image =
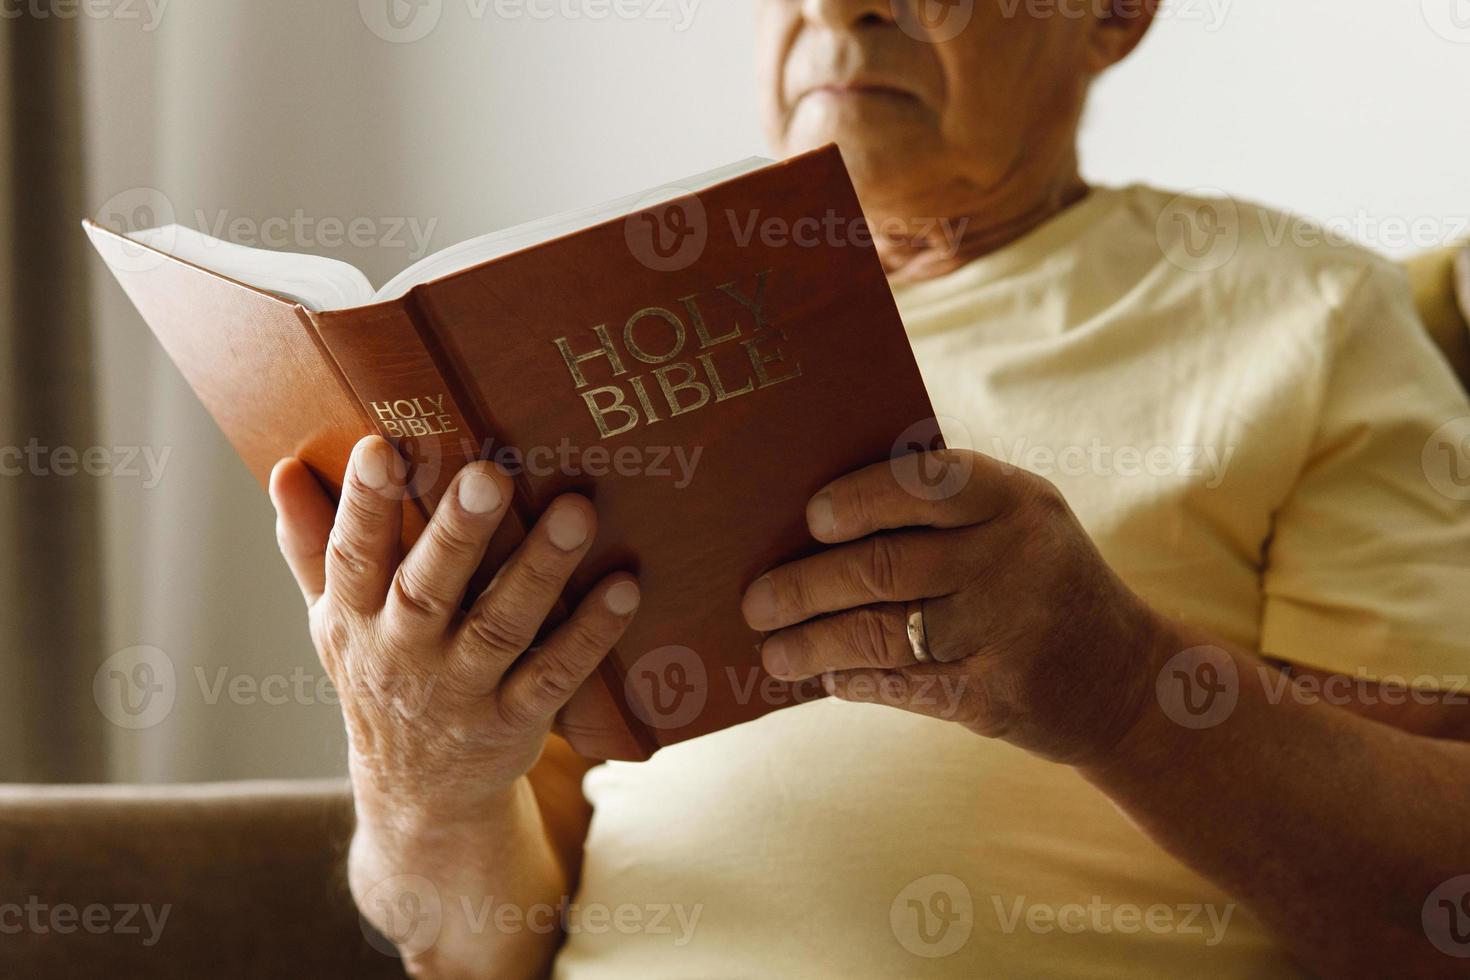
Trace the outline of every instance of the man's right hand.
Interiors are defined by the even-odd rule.
[[[439,869],[463,887],[495,893],[501,871],[513,877],[527,901],[555,900],[564,885],[543,855],[498,853],[491,872],[464,877],[511,840],[544,841],[524,778],[542,751],[554,718],[620,638],[638,608],[639,587],[628,573],[611,574],[590,591],[570,617],[534,648],[530,647],[596,533],[596,515],[589,501],[573,494],[556,499],[466,613],[463,596],[511,499],[512,480],[493,463],[474,462],[457,474],[427,528],[405,557],[399,542],[406,466],[389,443],[375,435],[356,444],[337,507],[303,463],[292,458],[279,462],[270,477],[280,546],[307,602],[313,643],[340,697],[349,737],[351,774],[359,821],[354,866],[365,834],[373,839],[363,863],[369,879]],[[455,842],[441,849],[475,849],[477,854],[423,853],[428,838]]]
[[[614,573],[592,590],[571,617],[528,654],[528,649],[595,535],[596,515],[587,499],[570,494],[555,501],[467,614],[461,611],[463,594],[510,502],[511,479],[491,462],[472,463],[457,475],[423,535],[404,558],[399,544],[405,466],[389,443],[376,436],[363,439],[354,450],[335,517],[328,496],[299,460],[282,460],[271,475],[271,496],[278,509],[278,541],[308,604],[315,647],[341,698],[350,741],[353,778],[359,794],[383,794],[450,817],[509,787],[535,763],[555,716],[620,638],[638,606],[639,590],[631,575]]]

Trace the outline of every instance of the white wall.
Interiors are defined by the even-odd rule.
[[[1470,237],[1470,2],[1452,0],[1165,0],[1166,14],[1137,53],[1098,85],[1084,135],[1084,165],[1090,178],[1103,182],[1145,181],[1181,189],[1207,186],[1363,231],[1364,242],[1394,255],[1414,251],[1409,238],[1430,246],[1451,236]]]
[[[120,193],[159,193],[186,223],[305,217],[307,232],[286,245],[352,260],[380,282],[416,257],[411,242],[325,246],[320,219],[369,217],[386,236],[395,218],[433,229],[433,249],[486,230],[635,190],[762,151],[754,105],[750,0],[669,0],[670,17],[629,20],[475,16],[483,0],[424,0],[435,29],[412,43],[386,42],[366,26],[387,1],[192,0],[168,3],[157,25],[115,18],[87,23],[93,131],[91,191],[98,206]],[[1442,238],[1470,215],[1470,111],[1470,3],[1462,0],[1342,0],[1172,0],[1174,9],[1132,60],[1099,85],[1085,131],[1084,168],[1096,180],[1216,188],[1327,218],[1430,218]],[[292,695],[284,703],[212,697],[198,683],[238,677],[261,684],[302,669],[318,677],[295,590],[274,552],[270,507],[110,281],[99,272],[101,378],[107,442],[171,450],[166,476],[156,488],[115,480],[108,483],[111,651],[146,643],[164,650],[176,665],[176,706],[154,728],[113,733],[116,778],[162,780],[341,772],[342,748],[335,707]]]

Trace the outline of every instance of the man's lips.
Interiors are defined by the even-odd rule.
[[[886,82],[841,82],[812,86],[802,93],[801,99],[809,97],[822,97],[841,100],[881,99],[886,100],[918,101],[918,96],[910,90]]]

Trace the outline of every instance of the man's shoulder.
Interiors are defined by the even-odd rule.
[[[1395,263],[1362,244],[1362,222],[1345,219],[1318,220],[1246,199],[1217,189],[1198,188],[1182,192],[1135,184],[1121,192],[1132,219],[1151,229],[1162,259],[1190,273],[1217,273],[1213,286],[1253,287],[1268,283],[1314,289],[1328,305],[1338,305],[1365,280],[1382,274],[1399,275]]]

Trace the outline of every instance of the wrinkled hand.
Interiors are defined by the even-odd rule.
[[[342,703],[350,744],[350,767],[359,804],[379,800],[394,811],[409,808],[447,818],[473,815],[484,800],[511,787],[536,762],[557,713],[611,649],[631,620],[639,600],[638,586],[628,574],[613,574],[592,589],[572,615],[533,649],[529,647],[596,534],[596,514],[587,499],[569,494],[556,500],[466,614],[461,601],[514,492],[508,475],[490,463],[472,463],[458,474],[419,540],[405,557],[399,547],[405,466],[387,441],[372,436],[356,445],[337,509],[306,467],[297,460],[283,460],[272,473],[271,494],[278,510],[278,541],[308,604],[312,638]]]
[[[861,470],[829,484],[810,501],[806,515],[812,536],[833,548],[773,570],[747,588],[742,609],[751,628],[771,632],[762,646],[763,665],[775,677],[795,681],[820,675],[830,693],[847,700],[884,704],[952,721],[1056,761],[1085,764],[1104,755],[1131,729],[1151,694],[1169,630],[1109,569],[1059,494],[1047,481],[974,453],[952,450],[907,457]],[[906,604],[921,599],[932,662],[918,664],[906,633]]]

